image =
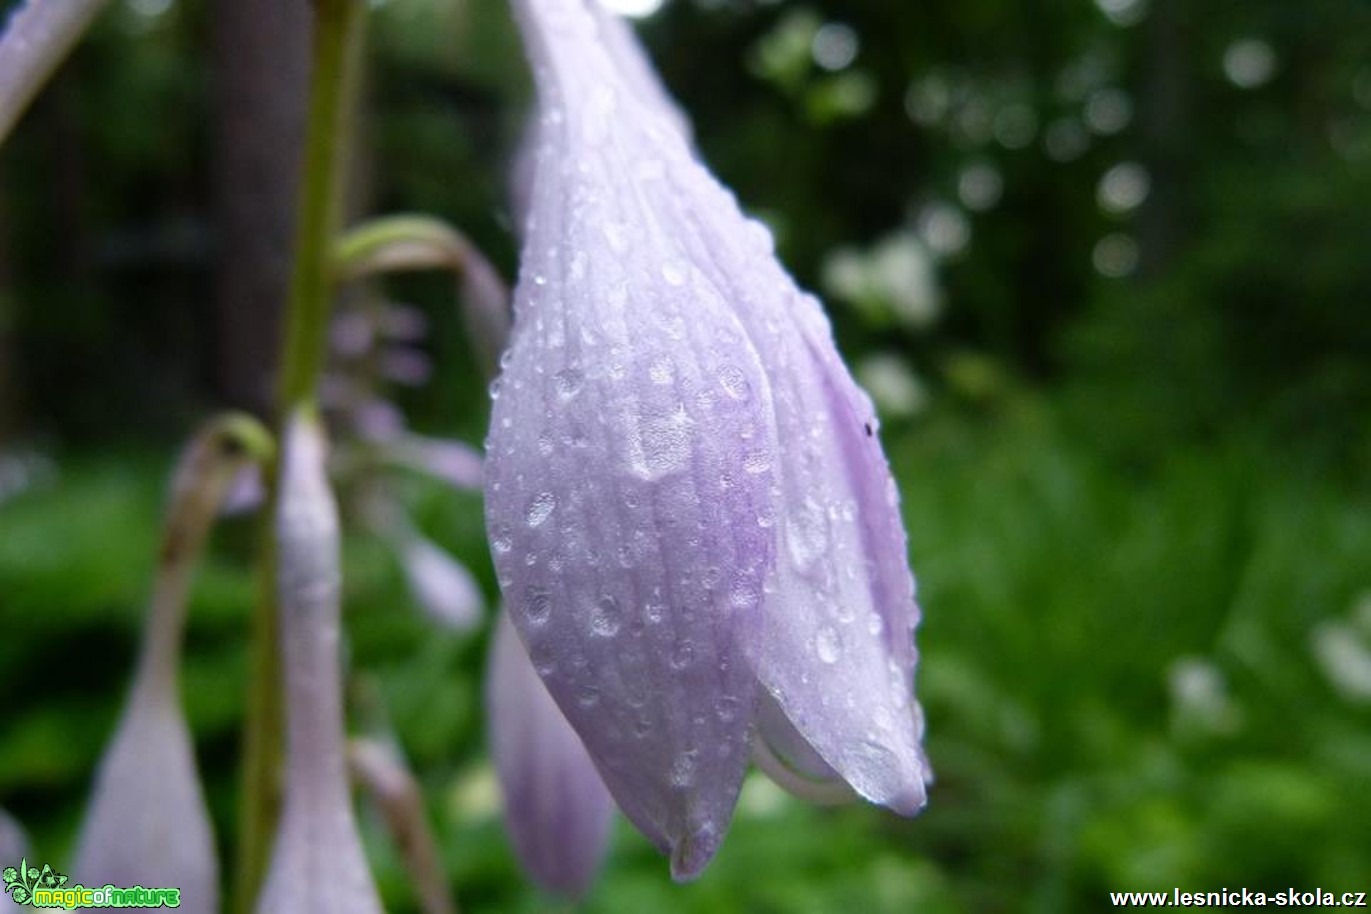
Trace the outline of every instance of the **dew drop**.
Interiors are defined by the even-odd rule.
[[[681,641],[671,652],[669,659],[670,666],[677,671],[682,671],[694,661],[694,648],[692,643],[688,641]]]
[[[729,606],[736,610],[751,610],[760,602],[760,596],[756,584],[749,580],[741,579],[734,582],[729,594]]]
[[[598,637],[611,638],[620,632],[623,622],[623,615],[618,602],[614,597],[606,595],[599,600],[592,609],[590,620],[591,632]]]
[[[671,384],[675,378],[675,365],[669,358],[663,357],[653,362],[649,369],[649,378],[654,384],[665,385]]]
[[[573,368],[569,368],[554,374],[554,382],[558,396],[564,401],[571,400],[581,391],[584,383],[584,376],[582,372]]]
[[[530,584],[525,587],[522,607],[525,619],[528,624],[536,627],[544,624],[550,619],[552,600],[551,591],[546,587]]]
[[[669,284],[673,286],[679,286],[684,283],[687,275],[687,268],[685,264],[679,261],[673,260],[669,260],[662,264],[661,270],[663,279]]]
[[[757,475],[768,472],[772,467],[772,461],[770,453],[763,449],[755,449],[745,453],[743,462],[744,470],[750,474]]]
[[[578,250],[574,254],[569,266],[568,275],[570,280],[577,281],[584,279],[587,271],[588,258],[584,252]]]
[[[556,496],[550,492],[543,492],[536,496],[529,505],[526,514],[526,521],[529,526],[535,528],[543,524],[553,512],[557,505]]]
[[[821,508],[813,499],[806,499],[805,503],[788,521],[786,527],[787,543],[792,560],[797,568],[806,570],[828,550],[828,536],[827,521]]]
[[[719,382],[724,391],[732,398],[740,401],[748,399],[751,394],[751,385],[742,369],[736,366],[730,365],[720,370],[718,377]]]
[[[830,626],[825,626],[818,632],[815,642],[815,651],[820,660],[827,664],[833,664],[838,661],[842,648],[841,637],[838,631]]]
[[[628,461],[631,468],[644,479],[653,480],[685,470],[689,463],[693,426],[693,421],[682,408],[673,412],[642,418],[636,427],[631,429],[628,442]]]
[[[755,253],[767,255],[774,253],[774,238],[769,228],[758,220],[752,219],[747,222],[745,230],[748,243],[753,249]]]
[[[646,603],[643,610],[645,620],[651,624],[658,624],[662,622],[665,617],[667,608],[665,602],[656,598],[652,598]]]
[[[694,782],[696,766],[694,753],[688,752],[682,752],[673,762],[669,777],[672,785],[679,788],[688,787]]]

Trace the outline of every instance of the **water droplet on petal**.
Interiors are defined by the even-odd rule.
[[[556,496],[550,492],[543,492],[535,497],[528,507],[526,515],[526,520],[529,526],[535,528],[543,524],[553,512],[557,505]]]
[[[720,385],[729,396],[736,400],[747,400],[751,393],[751,386],[744,372],[736,366],[729,365],[720,370],[718,377]]]
[[[677,671],[683,670],[693,662],[694,658],[694,648],[692,643],[688,641],[682,641],[673,649],[669,658],[669,663],[672,668]]]
[[[669,358],[663,357],[655,361],[649,368],[649,377],[653,383],[664,385],[671,384],[675,378],[675,365]]]
[[[672,785],[681,788],[689,787],[694,781],[696,765],[694,754],[690,752],[682,752],[673,762],[669,776]]]
[[[592,609],[591,616],[591,632],[598,637],[610,638],[618,634],[623,624],[623,615],[618,602],[614,597],[608,595],[601,598]]]
[[[756,584],[749,580],[743,579],[734,582],[729,595],[729,605],[736,610],[747,610],[756,607],[760,600],[760,596]]]
[[[554,375],[554,382],[559,397],[564,401],[572,399],[581,391],[584,381],[584,375],[580,370],[570,368],[561,371]]]
[[[526,623],[535,627],[545,624],[550,619],[552,599],[550,590],[544,587],[530,584],[525,587],[522,609]]]
[[[687,268],[685,264],[679,261],[671,260],[664,263],[661,269],[664,280],[669,284],[675,286],[679,286],[684,283],[687,275]]]
[[[818,632],[815,642],[816,653],[821,661],[828,664],[833,664],[837,662],[842,650],[841,636],[837,630],[830,626],[825,626]]]

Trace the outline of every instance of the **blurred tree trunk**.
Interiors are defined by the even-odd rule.
[[[212,4],[214,34],[216,150],[214,184],[217,231],[216,328],[216,382],[220,396],[228,403],[267,412],[274,376],[280,318],[287,289],[307,93],[311,13],[307,0],[234,0]]]

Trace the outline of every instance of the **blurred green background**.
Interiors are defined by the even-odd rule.
[[[625,824],[585,910],[600,912],[1068,911],[1106,908],[1109,890],[1371,889],[1371,6],[1357,0],[1076,0],[1068,2],[833,0],[617,0],[643,14],[638,30],[694,123],[701,152],[747,207],[773,225],[786,265],[827,301],[845,354],[882,409],[925,613],[918,683],[937,780],[927,812],[908,822],[870,808],[814,809],[750,778],[724,850],[696,884],[672,886],[663,860]],[[199,419],[227,404],[260,408],[274,350],[276,294],[286,259],[306,20],[303,0],[116,0],[0,152],[0,802],[26,826],[37,857],[63,862],[131,667],[155,555],[163,487],[178,445]],[[364,107],[355,138],[355,212],[426,211],[451,220],[512,277],[516,258],[505,181],[526,108],[528,77],[504,4],[488,0],[384,0],[372,4]],[[354,676],[374,687],[422,783],[459,901],[466,911],[535,911],[551,906],[522,880],[500,826],[479,701],[485,635],[438,632],[416,608],[390,550],[362,531],[347,541],[347,647]],[[252,582],[253,520],[224,522],[194,590],[184,693],[222,845],[232,847]],[[480,442],[487,402],[447,279],[421,275],[371,291],[424,309],[433,377],[394,395],[417,430]],[[411,476],[387,480],[422,529],[473,567],[494,599],[478,499]],[[416,910],[400,864],[373,814],[363,821],[390,911]]]

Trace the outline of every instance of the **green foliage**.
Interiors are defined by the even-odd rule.
[[[1355,678],[1371,669],[1370,491],[1304,472],[1241,437],[1176,449],[1145,471],[1067,435],[1059,409],[1020,393],[990,417],[971,421],[943,411],[888,431],[925,610],[920,681],[937,781],[926,813],[907,822],[865,806],[820,810],[788,798],[759,776],[749,780],[725,850],[697,884],[675,886],[656,852],[622,823],[607,871],[584,908],[594,912],[1096,910],[1110,889],[1316,886],[1351,889],[1369,883],[1371,696]],[[7,639],[2,688],[25,699],[0,722],[0,801],[26,820],[45,859],[60,860],[129,672],[155,536],[159,465],[114,455],[65,466],[56,485],[6,503],[0,589],[29,622],[23,639]],[[536,911],[547,904],[526,888],[496,819],[497,801],[480,728],[481,639],[435,633],[409,600],[386,549],[357,537],[347,547],[349,657],[374,690],[425,786],[449,873],[467,911]],[[253,589],[235,523],[225,530],[195,589],[184,689],[222,838],[232,835],[235,743],[246,686],[243,637]],[[410,494],[426,531],[488,576],[475,501],[416,484]],[[414,910],[402,867],[374,817],[363,819],[391,911]]]

